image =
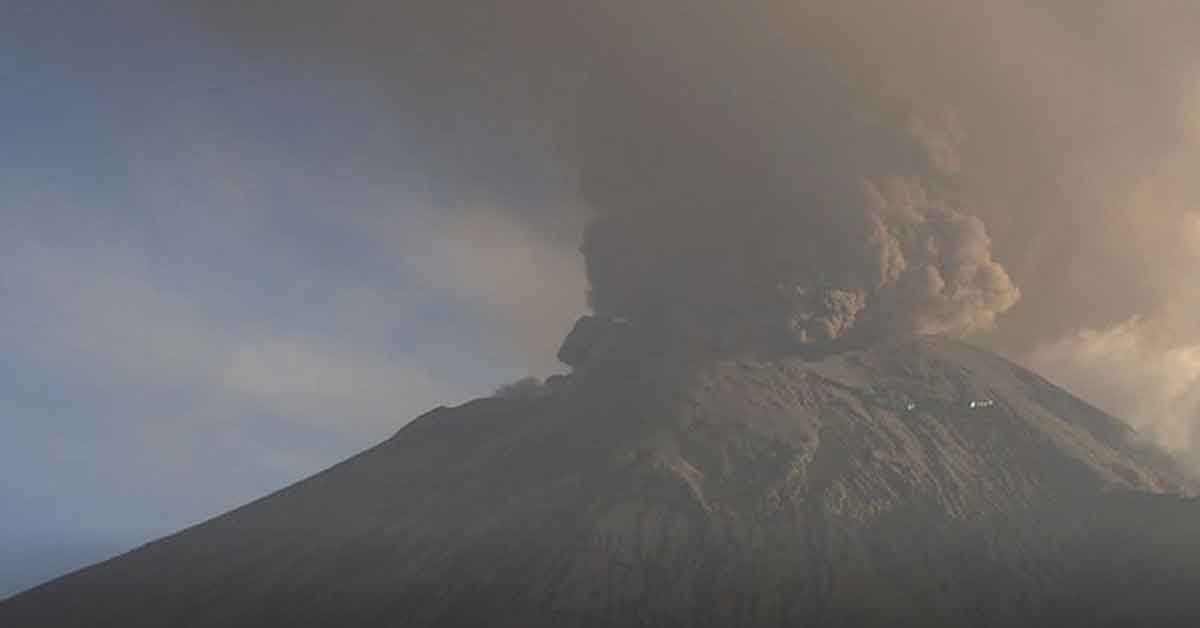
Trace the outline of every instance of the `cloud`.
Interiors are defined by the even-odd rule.
[[[1134,427],[1170,451],[1191,456],[1200,456],[1200,344],[1177,344],[1153,321],[1135,317],[1112,327],[1098,330],[1086,329],[1056,341],[1044,344],[1025,356],[1025,362],[1054,381],[1089,400],[1111,413],[1130,421]]]
[[[967,134],[956,111],[949,107],[929,121],[915,113],[909,120],[906,130],[924,153],[930,165],[935,171],[944,175],[953,175],[959,173],[962,167],[962,158],[960,154],[960,147],[967,138]]]
[[[497,332],[508,334],[513,351],[526,357],[531,372],[544,375],[557,367],[553,355],[575,319],[586,309],[587,286],[581,257],[574,247],[563,247],[539,238],[522,225],[503,213],[480,211],[467,214],[450,222],[443,233],[442,244],[434,258],[441,267],[443,275],[471,301],[494,313],[506,325]]]
[[[366,242],[386,264],[418,275],[422,283],[439,287],[451,300],[483,313],[481,334],[532,374],[545,375],[561,368],[554,356],[564,336],[578,316],[586,310],[587,281],[575,238],[582,232],[586,212],[578,208],[562,208],[552,230],[566,235],[554,237],[502,209],[484,205],[449,208],[430,207],[408,208],[401,212],[344,216],[340,219]]]
[[[1148,315],[1136,314],[1126,320],[1106,327],[1084,328],[1040,343],[1017,358],[1075,393],[1123,419],[1167,449],[1200,466],[1200,331],[1196,324],[1196,314],[1200,309],[1200,288],[1193,279],[1200,273],[1200,212],[1184,212],[1170,234],[1159,235],[1157,257],[1164,276],[1148,278],[1162,283],[1169,290]]]
[[[229,350],[218,367],[221,393],[244,403],[252,403],[277,416],[304,421],[331,430],[372,428],[395,429],[407,419],[450,399],[446,389],[413,363],[353,351],[329,342],[307,338],[266,336],[239,339]]]
[[[170,444],[164,463],[188,449],[190,440],[205,441],[204,431],[246,436],[245,426],[265,417],[278,424],[317,430],[361,443],[386,436],[412,418],[438,404],[453,402],[464,396],[406,358],[372,351],[330,338],[211,315],[190,295],[164,288],[143,277],[55,263],[43,257],[44,268],[30,279],[38,288],[46,316],[26,343],[42,363],[78,372],[118,398],[133,394],[143,400],[142,417],[130,416],[130,421],[149,442],[148,453]],[[281,446],[255,446],[265,462],[300,454]]]
[[[1194,211],[1185,214],[1182,228],[1183,238],[1188,245],[1191,252],[1200,260],[1200,211]]]

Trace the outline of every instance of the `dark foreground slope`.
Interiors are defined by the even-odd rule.
[[[482,400],[429,413],[402,429],[394,438],[319,475],[214,520],[0,603],[0,626],[404,626],[861,626],[1200,625],[1200,504],[1188,498],[1190,482],[1156,452],[1138,445],[1126,426],[1016,366],[962,344],[921,339],[810,361],[798,358],[712,362],[684,369],[672,364],[596,367],[537,397]]]

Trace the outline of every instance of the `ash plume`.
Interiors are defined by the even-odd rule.
[[[882,88],[856,88],[818,55],[799,54],[819,40],[754,41],[748,14],[705,4],[692,15],[647,8],[634,23],[597,21],[591,25],[604,63],[588,65],[568,107],[554,113],[559,127],[556,155],[572,168],[580,195],[596,215],[582,246],[590,288],[589,303],[597,316],[622,320],[695,348],[734,352],[800,347],[821,350],[897,335],[934,334],[961,336],[992,329],[997,317],[1013,307],[1020,295],[1009,273],[993,255],[985,223],[971,209],[970,191],[958,183],[968,131],[953,107],[914,108]],[[731,47],[714,46],[701,26],[721,23]],[[655,28],[656,39],[620,37],[615,25],[642,35]]]
[[[770,255],[720,262],[705,258],[692,282],[758,278],[753,295],[772,295],[771,279],[794,271],[750,268],[765,258],[790,264],[801,246],[863,252],[862,180],[879,187],[897,176],[924,190],[931,203],[981,220],[997,261],[1024,296],[987,341],[1016,355],[1084,329],[1102,329],[1178,307],[1176,256],[1162,254],[1200,198],[1193,167],[1200,155],[1200,101],[1195,86],[1200,10],[1186,3],[1061,0],[1046,3],[874,2],[595,2],[519,0],[501,5],[467,0],[406,4],[367,0],[343,3],[250,1],[235,3],[187,3],[185,17],[252,59],[303,65],[305,76],[338,78],[337,88],[394,113],[398,130],[382,139],[420,155],[421,166],[494,210],[555,246],[578,244],[577,221],[563,216],[585,205],[604,230],[632,232],[629,255],[702,256],[691,249],[707,247],[714,258],[765,242]],[[988,315],[957,317],[940,305],[920,324],[961,329],[986,322]],[[871,289],[861,271],[836,269],[834,278],[814,280],[856,292]],[[592,298],[601,310],[638,292],[597,285]],[[1189,341],[1200,337],[1195,323],[1181,323],[1177,333]],[[695,232],[715,230],[729,236],[722,241]],[[722,292],[688,287],[681,294]],[[868,299],[867,311],[890,299]],[[853,298],[836,295],[850,312]],[[608,272],[597,259],[595,277]],[[969,299],[961,289],[951,304]]]
[[[845,339],[915,334],[967,335],[992,328],[996,317],[1013,306],[1020,294],[1003,267],[993,259],[983,221],[930,197],[918,183],[893,176],[876,183],[865,179],[833,196],[838,207],[810,209],[802,190],[792,202],[752,213],[710,208],[701,227],[692,211],[703,212],[705,208],[671,207],[642,213],[601,217],[589,227],[583,249],[591,286],[590,303],[597,314],[655,328],[717,350],[766,349],[785,343],[820,348]]]
[[[993,3],[932,1],[594,2],[519,0],[502,4],[457,0],[418,4],[369,1],[250,2],[195,4],[190,17],[252,55],[307,61],[304,72],[359,77],[410,132],[394,142],[419,152],[424,166],[462,187],[474,187],[512,221],[561,248],[583,243],[595,314],[700,346],[743,351],[779,342],[835,348],[839,342],[913,332],[975,335],[978,342],[1034,366],[1053,348],[1056,379],[1095,381],[1094,372],[1123,378],[1122,359],[1092,360],[1079,334],[1119,329],[1135,317],[1165,328],[1168,341],[1139,341],[1138,350],[1158,359],[1200,344],[1197,240],[1187,228],[1200,202],[1194,167],[1200,160],[1200,96],[1196,86],[1200,9],[1194,3],[1069,0]],[[483,263],[473,284],[512,289],[531,310],[567,301],[550,293],[548,275],[502,276]],[[564,208],[587,207],[594,223],[581,235]],[[539,346],[552,346],[564,321],[548,328]],[[1191,405],[1178,421],[1200,426]],[[570,342],[572,361],[589,354]]]
[[[971,122],[947,97],[921,95],[925,76],[938,67],[877,25],[888,18],[915,27],[921,11],[891,16],[861,8],[767,2],[750,8],[723,3],[563,3],[529,0],[498,9],[458,0],[401,12],[384,3],[365,0],[340,13],[309,2],[289,12],[305,19],[279,22],[267,3],[204,13],[256,40],[295,41],[386,75],[405,116],[430,129],[426,162],[475,185],[492,185],[502,155],[541,151],[570,199],[562,205],[586,208],[593,217],[582,235],[590,308],[601,318],[628,320],[635,327],[699,348],[735,352],[793,345],[823,349],[884,336],[927,333],[961,336],[987,330],[1019,300],[1013,277],[993,253],[986,218],[974,209],[986,200],[991,217],[1006,214],[1005,200],[975,199]],[[519,222],[550,226],[534,230],[561,240],[554,212],[529,209],[522,202],[497,202]],[[293,30],[302,22],[331,25],[320,34]],[[532,185],[523,180],[494,192],[500,196]],[[855,35],[851,42],[829,36],[839,30]]]

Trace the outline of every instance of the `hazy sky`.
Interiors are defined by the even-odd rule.
[[[678,321],[681,304],[716,313],[688,320],[688,326],[722,334],[776,305],[779,284],[796,291],[781,315],[819,337],[861,313],[864,325],[962,332],[1043,372],[1188,457],[1200,447],[1200,93],[1200,7],[1166,0],[967,3],[948,1],[602,3],[570,1],[394,3],[380,0],[211,3],[131,1],[114,8],[77,2],[0,2],[0,182],[0,357],[0,594],[79,562],[161,535],[291,482],[376,442],[433,405],[466,400],[526,373],[551,373],[559,340],[586,306],[589,274],[601,310]],[[592,232],[587,261],[578,251],[591,218],[608,227]]]

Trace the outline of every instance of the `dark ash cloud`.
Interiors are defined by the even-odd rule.
[[[810,208],[803,189],[791,202],[748,212],[691,206],[658,208],[641,213],[601,217],[589,228],[584,248],[591,288],[591,305],[598,314],[656,328],[718,350],[768,349],[789,345],[823,347],[840,340],[919,333],[963,336],[992,328],[997,316],[1015,305],[1020,294],[1003,267],[992,258],[989,239],[982,221],[930,197],[918,183],[900,178],[887,178],[877,184],[866,179],[826,198],[837,199],[836,209]]]

